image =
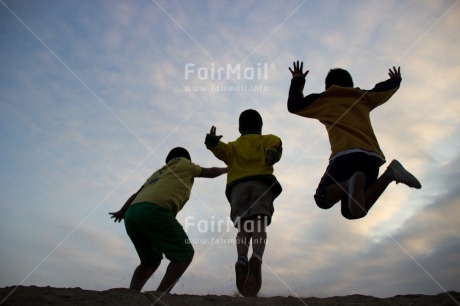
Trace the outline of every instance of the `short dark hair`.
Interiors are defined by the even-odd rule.
[[[175,158],[181,157],[186,158],[191,161],[191,158],[189,152],[184,148],[180,147],[176,147],[172,149],[168,154],[165,161],[166,165],[170,161]]]
[[[354,86],[352,77],[351,76],[349,72],[343,69],[339,68],[335,68],[330,70],[326,77],[325,82],[325,86],[327,90],[331,85],[336,85],[344,87],[352,87]]]
[[[239,128],[240,132],[251,130],[261,131],[262,130],[262,126],[263,124],[261,115],[255,110],[251,109],[249,109],[244,111],[240,114],[239,121]]]

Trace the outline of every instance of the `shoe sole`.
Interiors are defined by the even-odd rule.
[[[239,292],[244,296],[246,296],[246,292],[244,290],[244,284],[247,277],[248,271],[248,264],[245,263],[241,261],[237,261],[235,264],[236,284],[236,286]]]
[[[262,280],[261,271],[261,260],[256,257],[252,257],[249,261],[248,274],[244,284],[244,291],[247,297],[248,296],[256,296],[259,291],[261,287]]]
[[[388,168],[390,168],[393,172],[395,179],[396,183],[402,183],[412,188],[420,189],[421,185],[417,178],[404,168],[397,160],[393,160],[390,164]]]

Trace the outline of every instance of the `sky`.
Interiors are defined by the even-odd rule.
[[[238,138],[238,116],[244,109],[257,109],[264,119],[263,134],[275,134],[283,140],[284,152],[274,171],[284,190],[277,200],[263,261],[263,284],[259,296],[323,297],[356,294],[386,297],[401,294],[437,294],[451,290],[460,291],[460,85],[460,6],[457,0],[381,0],[195,1],[138,0],[134,1],[62,1],[0,0],[0,263],[0,286],[33,285],[104,290],[129,286],[132,273],[140,261],[122,223],[114,223],[107,213],[117,211],[154,171],[162,166],[169,149],[181,145],[189,150],[192,161],[204,167],[225,166],[204,147],[204,138],[214,124],[225,143]],[[368,89],[388,78],[388,68],[400,65],[403,80],[400,89],[388,102],[371,112],[372,124],[388,163],[381,167],[381,174],[392,159],[397,159],[423,183],[418,191],[401,184],[391,184],[365,218],[352,221],[343,218],[337,205],[327,211],[317,207],[312,197],[327,165],[330,149],[325,128],[320,122],[288,113],[286,105],[291,76],[288,67],[299,59],[309,71],[304,94],[323,92],[326,73],[335,66],[349,70],[357,87]],[[177,218],[189,235],[196,251],[192,264],[171,293],[236,295],[234,264],[236,260],[235,231],[229,220],[230,208],[224,194],[226,178],[222,176],[214,179],[196,178],[190,199]],[[169,262],[165,259],[143,290],[156,290]]]

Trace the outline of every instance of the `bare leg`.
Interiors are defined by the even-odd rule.
[[[391,170],[386,170],[376,181],[371,187],[366,190],[365,195],[365,207],[367,211],[374,205],[380,196],[381,196],[388,186],[394,179],[392,175]]]
[[[326,209],[330,208],[344,197],[348,195],[347,188],[347,181],[336,184],[333,184],[329,185],[326,189],[325,195],[324,202],[325,207],[322,208]]]
[[[246,295],[244,288],[244,283],[246,279],[248,271],[248,261],[247,257],[248,253],[249,245],[252,233],[248,231],[245,227],[245,223],[240,223],[237,236],[236,235],[237,243],[236,241],[237,247],[238,259],[235,265],[236,282],[236,286],[239,292],[244,296]]]
[[[245,225],[243,222],[240,226],[238,233],[236,237],[237,241],[237,249],[238,257],[243,256],[247,257],[248,256],[248,252],[250,241],[252,234],[251,232],[246,231]]]
[[[130,289],[132,289],[136,290],[140,292],[145,284],[148,280],[153,274],[156,271],[160,264],[160,262],[155,266],[148,266],[141,264],[134,271],[130,285]]]
[[[326,209],[332,207],[336,203],[345,197],[348,197],[348,207],[351,214],[357,218],[362,217],[367,214],[366,203],[365,205],[366,200],[364,191],[365,181],[366,180],[365,175],[361,172],[356,172],[351,178],[346,181],[340,183],[334,184],[329,185],[326,190],[324,201],[324,208]]]
[[[193,259],[190,259],[183,262],[171,262],[168,266],[167,270],[157,290],[158,291],[165,292],[169,292],[180,278],[186,270],[190,264],[192,260]]]
[[[260,218],[256,218],[254,221],[254,231],[252,235],[252,242],[253,252],[259,255],[262,257],[265,249],[267,236],[266,227],[266,218],[267,217],[263,216]]]
[[[405,169],[397,160],[393,160],[390,164],[386,170],[368,190],[366,190],[366,208],[369,209],[372,207],[388,186],[391,182],[402,183],[412,188],[420,189],[421,185],[417,178]]]
[[[362,211],[367,212],[376,202],[386,189],[390,183],[394,182],[405,184],[410,187],[420,189],[422,184],[397,161],[393,160],[385,171],[365,192],[363,201],[357,200],[356,202],[353,198],[361,198],[356,196],[351,197],[350,205],[350,211],[357,217],[362,216]],[[324,208],[326,209],[331,207],[344,197],[348,195],[350,180],[336,184],[333,184],[327,187],[324,200]],[[359,182],[354,187],[362,185],[362,181],[356,179],[354,183]]]

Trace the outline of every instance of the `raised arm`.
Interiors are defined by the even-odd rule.
[[[216,127],[212,126],[210,131],[206,136],[205,140],[205,144],[208,150],[210,150],[216,157],[222,161],[227,164],[229,159],[227,149],[228,149],[228,145],[220,140],[222,137],[222,135],[217,136],[216,133]]]
[[[289,112],[295,113],[302,109],[308,106],[315,101],[319,94],[312,94],[304,97],[303,93],[303,89],[305,84],[305,78],[309,72],[307,69],[304,73],[303,70],[303,62],[296,61],[298,62],[293,62],[293,70],[289,67],[292,77],[287,106]]]
[[[392,90],[399,87],[402,80],[400,69],[400,67],[397,68],[393,66],[392,70],[390,67],[388,75],[391,77],[387,80],[376,84],[374,88],[368,91],[369,92],[382,92]]]
[[[371,110],[386,102],[396,93],[400,86],[402,80],[400,71],[400,67],[397,68],[393,67],[393,69],[389,69],[389,73],[390,78],[387,80],[379,83],[375,85],[373,89],[367,91],[368,95],[368,103]]]

